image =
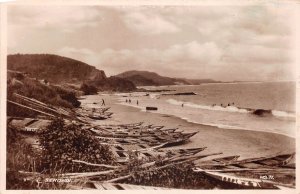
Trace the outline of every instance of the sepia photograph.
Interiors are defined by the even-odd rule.
[[[5,190],[198,190],[283,190],[296,193],[296,148],[297,128],[296,124],[297,62],[295,55],[297,48],[297,4],[276,1],[218,4],[199,3],[165,4],[144,2],[130,4],[120,1],[113,4],[102,4],[56,3],[8,3],[5,7],[5,28],[0,28],[6,35],[5,52],[0,52],[7,62],[0,67],[6,74],[6,84],[5,111],[5,158],[1,158],[1,165],[5,164]]]

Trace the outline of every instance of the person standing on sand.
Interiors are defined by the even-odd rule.
[[[129,99],[129,103],[131,103],[131,99]]]
[[[102,102],[101,106],[105,106],[105,102],[103,98],[102,100]]]
[[[184,107],[184,103],[182,103],[182,107]]]
[[[139,101],[137,99],[137,105],[139,105]]]
[[[126,104],[128,102],[127,98],[126,100]]]

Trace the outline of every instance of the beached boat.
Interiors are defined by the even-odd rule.
[[[240,156],[238,155],[233,155],[235,156],[231,156],[216,158],[215,158],[211,160],[219,163],[226,164],[227,164],[234,161],[237,161]]]
[[[220,184],[227,184],[227,188],[231,188],[234,189],[238,188],[255,189],[279,189],[276,186],[268,181],[260,180],[262,179],[247,178],[230,175],[223,173],[215,172],[207,170],[204,170],[200,168],[196,168],[192,170],[195,172],[199,172],[204,174],[211,178],[216,179],[214,180],[220,181]]]
[[[88,118],[98,120],[104,120],[110,118],[113,113],[111,112],[107,112],[110,108],[111,107],[107,107],[103,108],[80,108],[76,109],[76,116],[82,118]]]
[[[93,112],[94,113],[101,113],[101,114],[108,111],[110,108],[111,107],[106,107],[104,108],[80,108],[76,109],[76,112],[82,114],[89,114]]]
[[[202,172],[217,179],[225,184],[229,183],[229,187],[239,186],[245,188],[251,188],[255,186],[255,188],[277,188],[278,185],[282,187],[291,188],[295,188],[295,153],[290,154],[283,154],[271,156],[255,158],[250,158],[241,160],[237,160],[238,156],[231,156],[220,158],[213,159],[199,164],[197,172]],[[246,184],[247,181],[250,182]]]
[[[73,185],[71,184],[67,186],[67,189],[78,190],[83,190],[81,189],[90,190],[130,190],[168,190],[172,189],[173,191],[173,188],[155,187],[151,186],[137,185],[129,184],[111,183],[107,183],[96,181],[89,181],[90,184],[87,185],[93,185],[93,187],[91,186],[83,186]]]
[[[103,136],[107,135],[112,136],[110,135],[126,137],[134,136],[143,137],[152,136],[157,138],[172,137],[176,138],[184,136],[190,136],[190,137],[196,134],[196,132],[190,133],[185,133],[177,131],[176,130],[178,129],[165,129],[167,130],[161,129],[165,126],[153,126],[147,125],[149,126],[144,126],[126,127],[128,128],[116,126],[95,126],[90,128],[90,130],[98,134]]]
[[[94,132],[96,137],[106,143],[117,144],[127,144],[136,143],[147,144],[153,146],[158,145],[164,143],[166,148],[168,146],[173,146],[177,145],[182,144],[188,141],[191,137],[197,133],[198,132],[189,133],[173,132],[169,132],[167,133],[158,129],[154,131],[142,131],[137,129],[133,130],[106,130],[108,129],[97,130],[93,128],[90,128],[91,131]]]
[[[238,167],[243,168],[250,168],[267,167],[265,166],[271,167],[290,166],[292,166],[293,163],[295,163],[295,153],[291,153],[289,154],[285,154],[275,155],[263,157],[254,158],[239,160],[232,160],[227,163],[226,166],[230,166],[229,165]]]
[[[139,159],[155,159],[159,158],[164,159],[172,158],[185,157],[196,155],[198,153],[206,149],[206,147],[200,148],[177,149],[160,149],[164,146],[163,144],[156,146],[151,147],[147,147],[147,145],[141,145],[141,144],[137,146],[133,145],[128,146],[120,145],[116,145],[112,146],[112,152],[114,155],[118,163],[127,163],[130,159],[131,156],[134,155]]]
[[[40,119],[26,118],[10,118],[7,123],[9,125],[12,127],[13,127],[22,132],[37,133],[39,133],[47,127],[51,122],[51,120]]]
[[[112,117],[110,116],[114,113],[108,113],[100,114],[96,113],[98,114],[89,114],[88,117],[92,119],[99,120],[104,120],[110,118]]]

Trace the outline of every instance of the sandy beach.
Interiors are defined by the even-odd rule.
[[[197,131],[198,133],[189,140],[191,141],[179,147],[207,147],[207,149],[201,153],[215,153],[222,152],[222,156],[240,155],[240,159],[258,157],[276,154],[290,153],[295,152],[295,139],[284,135],[273,133],[246,130],[228,129],[223,129],[215,127],[191,123],[179,118],[172,116],[150,112],[143,112],[136,108],[119,104],[118,105],[117,97],[112,95],[100,95],[96,96],[86,96],[86,100],[82,100],[82,106],[87,106],[87,102],[89,107],[94,102],[98,103],[94,106],[101,106],[101,100],[104,99],[107,107],[111,107],[110,112],[113,112],[112,118],[101,121],[95,121],[95,124],[123,124],[140,122],[144,122],[144,124],[162,125],[166,128],[177,128],[186,132]]]

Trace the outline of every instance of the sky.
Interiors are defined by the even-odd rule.
[[[68,57],[82,61],[103,70],[109,76],[130,70],[142,70],[153,71],[165,76],[198,79],[213,79],[223,81],[257,81],[288,80],[295,79],[294,44],[293,12],[290,7],[271,5],[231,6],[69,6],[48,6],[10,5],[8,9],[8,54],[20,53],[24,54],[43,53],[55,54]]]

